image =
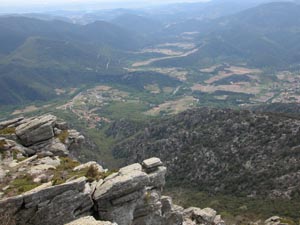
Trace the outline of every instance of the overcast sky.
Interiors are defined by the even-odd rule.
[[[67,4],[82,3],[91,4],[96,3],[111,4],[115,4],[120,3],[124,4],[127,2],[136,2],[150,4],[164,3],[185,2],[193,2],[208,1],[206,0],[138,0],[89,0],[0,0],[0,9],[2,5],[3,6],[18,6],[39,5],[48,5]]]

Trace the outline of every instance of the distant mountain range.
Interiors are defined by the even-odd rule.
[[[40,20],[31,18],[17,17],[0,17],[0,82],[2,87],[0,90],[0,102],[3,104],[21,103],[25,100],[45,100],[53,97],[55,93],[52,89],[72,85],[77,86],[83,82],[87,83],[95,81],[97,75],[107,75],[121,72],[121,60],[124,56],[126,51],[134,50],[140,47],[139,39],[130,32],[110,23],[101,21],[83,26],[73,24],[58,20],[52,21]]]
[[[0,86],[0,104],[19,104],[27,101],[52,99],[55,95],[54,89],[79,85],[83,83],[93,83],[124,72],[123,67],[130,67],[132,61],[139,59],[146,59],[156,54],[151,52],[143,55],[134,53],[144,48],[175,41],[185,32],[197,32],[193,41],[199,50],[185,57],[168,58],[163,60],[156,60],[152,65],[159,67],[203,67],[217,63],[246,64],[251,67],[269,68],[274,69],[298,68],[300,59],[300,4],[293,2],[276,2],[260,5],[263,1],[221,1],[217,0],[207,3],[177,4],[169,6],[144,10],[114,10],[114,16],[103,15],[98,17],[90,13],[87,21],[95,21],[84,25],[72,23],[72,18],[61,19],[61,15],[43,16],[43,14],[0,16]],[[108,21],[96,21],[103,16]]]
[[[300,45],[298,41],[300,37],[300,5],[292,2],[279,2],[261,5],[229,16],[207,21],[198,21],[193,19],[176,24],[168,29],[175,33],[188,32],[199,32],[198,43],[201,47],[199,51],[185,58],[173,59],[158,62],[156,65],[163,66],[173,66],[177,65],[186,66],[191,66],[200,65],[208,62],[212,64],[225,61],[238,63],[245,62],[254,67],[286,67],[292,65],[299,65],[300,54],[299,56]]]

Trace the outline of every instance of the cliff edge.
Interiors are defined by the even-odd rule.
[[[183,225],[211,224],[220,225],[225,223],[214,209],[207,208],[203,209],[197,208],[191,208],[185,209],[172,203],[172,198],[162,195],[167,168],[163,164],[159,158],[152,158],[145,160],[140,164],[136,163],[122,168],[117,171],[108,171],[96,162],[89,162],[84,165],[69,157],[69,150],[84,142],[84,137],[74,130],[69,129],[67,124],[50,114],[38,117],[28,118],[20,118],[0,123],[0,224],[11,225],[59,225],[67,224],[72,225],[97,224],[107,225],[111,224],[118,225]]]

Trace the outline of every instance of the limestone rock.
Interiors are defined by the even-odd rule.
[[[21,125],[16,128],[16,133],[18,137],[25,146],[30,146],[36,143],[47,140],[51,139],[54,135],[53,131],[53,127],[56,121],[56,117],[52,115],[44,115],[46,116],[42,116],[34,118]]]
[[[0,218],[9,218],[11,221],[7,225],[61,225],[65,224],[70,225],[174,225],[225,225],[219,216],[217,216],[215,211],[208,208],[204,209],[192,208],[185,210],[181,207],[173,204],[171,198],[167,196],[161,196],[162,189],[165,183],[166,168],[164,167],[159,159],[155,159],[146,160],[143,166],[137,163],[121,168],[118,172],[114,173],[102,180],[96,181],[89,183],[85,177],[77,178],[76,172],[91,166],[97,167],[99,172],[104,172],[103,168],[95,162],[90,162],[79,166],[68,172],[72,172],[70,177],[66,183],[54,186],[51,179],[55,175],[48,169],[55,170],[61,163],[59,156],[51,156],[36,154],[35,155],[20,162],[11,160],[6,163],[0,161],[0,181],[6,173],[3,168],[8,165],[13,165],[12,171],[15,173],[11,175],[17,178],[22,174],[31,175],[32,180],[39,186],[18,196],[0,200]],[[49,146],[53,139],[36,144],[34,146]],[[10,186],[8,186],[1,191],[9,190]],[[103,221],[96,221],[92,216]],[[0,198],[4,194],[0,193]]]
[[[136,170],[137,171],[142,171],[142,166],[140,164],[136,163],[122,168],[119,170],[120,175],[121,174],[127,174],[131,172]]]
[[[43,173],[43,172],[48,170],[51,169],[55,169],[55,167],[51,165],[40,164],[42,165],[37,165],[30,168],[29,174],[32,175],[37,175]]]
[[[103,184],[99,187],[96,190],[94,194],[94,199],[96,200],[109,198],[110,199],[116,198],[136,191],[141,189],[146,186],[149,182],[149,179],[146,173],[139,171],[135,170],[130,173],[126,174],[117,174],[119,175],[112,178],[109,177],[105,179]]]
[[[99,221],[95,220],[95,218],[91,216],[86,216],[88,217],[83,217],[70,223],[64,225],[118,225],[115,223],[113,223],[105,221]]]
[[[275,216],[271,217],[264,222],[265,225],[277,225],[281,224],[281,218],[278,216]]]
[[[67,130],[68,128],[68,124],[66,122],[62,121],[58,122],[56,122],[55,127],[61,130]]]
[[[0,129],[2,129],[12,125],[17,124],[25,118],[23,117],[18,117],[20,118],[16,118],[14,119],[1,122],[0,123]]]
[[[55,167],[56,167],[60,165],[60,161],[59,157],[55,156],[57,157],[44,157],[38,160],[37,163],[38,164],[42,164],[49,165]]]
[[[216,211],[210,208],[200,209],[201,208],[191,207],[185,210],[184,211],[186,217],[190,218],[198,223],[202,224],[206,224],[208,225],[213,223],[215,219],[216,215]]]
[[[158,187],[163,187],[165,184],[165,176],[167,171],[166,167],[161,166],[157,168],[158,169],[153,172],[149,173],[148,174],[150,181],[149,186]]]
[[[225,225],[225,221],[223,220],[222,219],[220,215],[217,215],[214,220],[213,223],[216,225]]]
[[[0,167],[0,183],[5,176],[6,176],[6,172]]]
[[[92,161],[84,164],[82,164],[74,168],[73,171],[79,171],[84,169],[89,168],[92,166],[96,169],[97,169],[97,171],[101,173],[101,172],[105,172],[104,171],[103,167],[98,164],[97,162]]]
[[[184,221],[183,214],[184,209],[182,207],[175,205],[173,205],[171,211],[165,214],[164,217],[165,221],[165,225],[182,225],[183,221]]]
[[[93,204],[89,194],[83,193],[86,178],[80,178],[72,182],[52,187],[47,187],[51,184],[44,184],[37,188],[31,191],[19,196],[11,198],[0,200],[0,216],[8,216],[11,220],[10,224],[25,225],[30,224],[34,225],[47,224],[53,224],[60,225],[74,220],[82,216],[89,215]]]
[[[151,169],[156,167],[161,166],[163,165],[160,159],[158,158],[152,157],[154,158],[147,159],[142,162],[143,167],[146,169]]]
[[[162,215],[162,210],[161,212],[162,205],[160,199],[160,195],[161,197],[160,191],[155,189],[151,190],[151,189],[145,193],[143,201],[140,201],[136,207],[134,214],[134,218],[133,225],[139,225],[156,224],[158,225],[163,224],[164,219]]]
[[[61,156],[66,156],[70,153],[69,152],[66,145],[60,142],[60,140],[55,138],[55,139],[52,140],[47,147],[51,153],[52,152],[54,155]]]
[[[161,197],[162,209],[162,213],[165,214],[166,214],[172,211],[173,204],[172,199],[171,197],[167,196],[163,196]]]

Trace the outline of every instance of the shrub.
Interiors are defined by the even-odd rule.
[[[67,157],[61,157],[60,160],[61,163],[60,166],[57,167],[58,170],[72,170],[77,166],[81,164],[79,162]]]
[[[6,144],[6,141],[4,140],[0,140],[0,149],[3,149]]]
[[[6,135],[15,134],[16,130],[14,127],[5,127],[7,128],[0,129],[0,135]]]
[[[101,179],[104,179],[110,175],[116,172],[115,170],[104,172],[99,172],[96,166],[92,165],[88,168],[88,169],[85,175],[88,179],[89,182],[98,181]]]
[[[296,225],[296,223],[290,219],[286,218],[281,218],[280,221],[280,223],[285,224],[292,225]]]
[[[65,130],[63,131],[59,134],[56,136],[60,141],[61,143],[65,144],[68,137],[69,137],[69,133],[68,130]]]

